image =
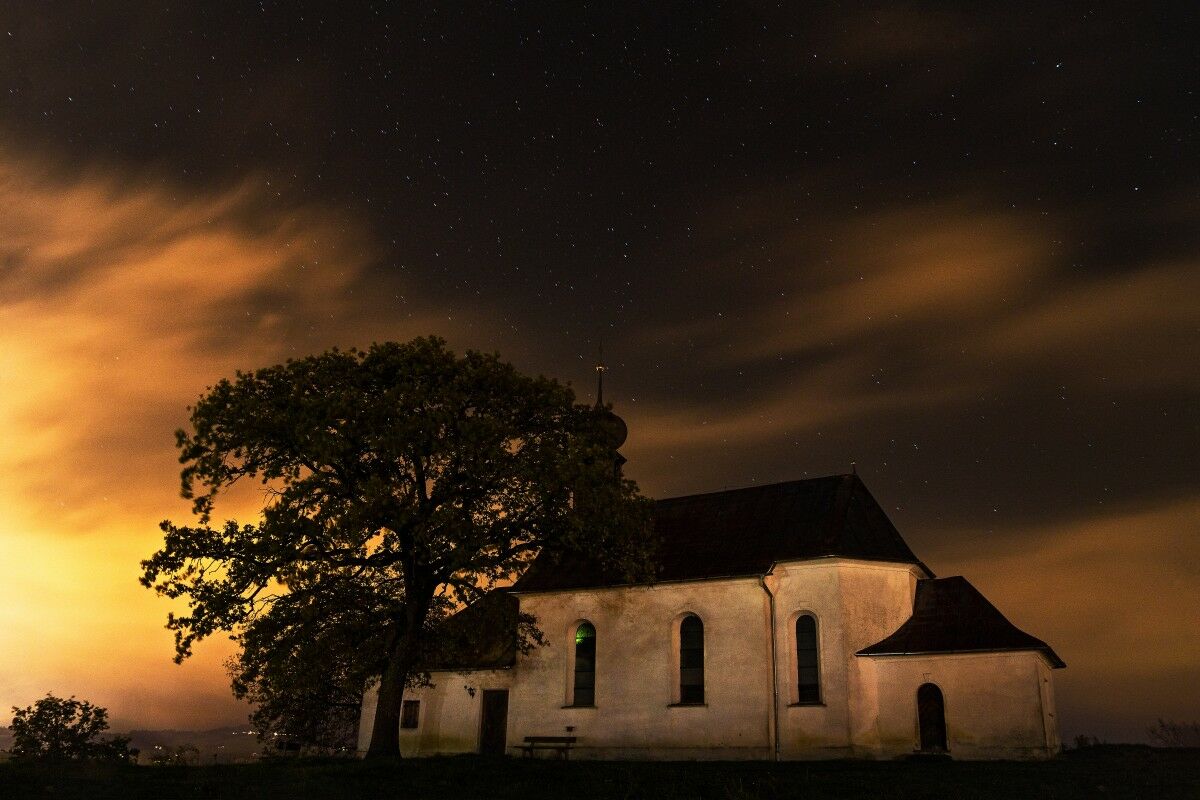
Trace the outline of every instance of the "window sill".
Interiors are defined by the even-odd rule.
[[[562,709],[594,709],[597,707],[593,704],[589,704],[585,705],[579,704],[569,704],[561,706]]]
[[[709,705],[705,702],[698,702],[684,703],[672,703],[667,706],[669,708],[679,708],[702,707],[706,707]]]
[[[822,701],[810,701],[806,702],[797,702],[788,704],[787,708],[808,707],[824,707],[826,704]]]

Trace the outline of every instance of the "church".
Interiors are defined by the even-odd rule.
[[[1051,676],[1066,665],[1046,643],[1017,628],[964,577],[938,577],[914,554],[856,473],[658,500],[655,509],[659,575],[652,584],[624,585],[582,558],[532,566],[516,584],[487,598],[512,625],[492,623],[475,635],[479,650],[455,663],[429,665],[432,685],[405,693],[401,723],[401,751],[405,757],[462,753],[555,755],[599,759],[723,760],[888,759],[929,753],[961,759],[1038,759],[1052,757],[1061,749]],[[534,615],[547,643],[523,655],[516,648],[516,610]],[[367,750],[375,696],[368,691],[363,702],[358,749]],[[469,609],[450,621],[461,626],[498,618]],[[597,399],[597,407],[611,416],[618,448],[625,438],[625,424]]]

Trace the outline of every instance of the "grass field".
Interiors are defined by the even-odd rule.
[[[529,800],[541,798],[709,798],[717,800],[748,798],[1095,798],[1200,798],[1200,751],[1161,751],[1132,747],[1099,747],[1073,752],[1051,763],[979,762],[645,763],[529,761],[467,757],[414,760],[396,764],[366,764],[354,761],[319,761],[183,767],[59,768],[38,765],[0,764],[0,799],[53,798],[71,799],[212,798],[301,800],[307,798],[506,798]]]

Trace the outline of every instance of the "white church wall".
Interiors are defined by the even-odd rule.
[[[519,595],[521,611],[535,615],[547,641],[506,670],[433,673],[434,685],[405,695],[421,702],[418,729],[401,729],[401,751],[406,756],[478,752],[483,689],[509,688],[507,744],[513,755],[526,736],[577,736],[573,758],[687,759],[770,759],[775,747],[773,720],[777,720],[781,759],[858,757],[887,758],[909,755],[919,747],[915,695],[921,683],[934,682],[944,694],[950,754],[959,759],[1042,758],[1060,750],[1050,666],[1040,654],[1032,652],[856,657],[855,652],[891,634],[909,618],[920,567],[839,558],[780,564],[765,581],[775,597],[778,712],[773,716],[769,601],[757,577]],[[704,624],[705,704],[679,706],[679,623],[688,614],[696,614]],[[813,616],[817,625],[820,703],[798,703],[795,624],[801,613]],[[575,630],[585,620],[595,626],[597,637],[594,707],[572,707]],[[374,709],[374,694],[365,696],[359,749],[367,748]]]
[[[1047,754],[1051,756],[1061,753],[1062,747],[1054,689],[1053,668],[1044,658],[1038,657],[1037,662],[1040,689],[1041,709],[1046,736]]]
[[[898,757],[914,753],[920,745],[917,711],[917,691],[923,683],[934,683],[943,694],[948,751],[956,759],[1022,759],[1051,757],[1060,750],[1049,667],[1041,653],[1030,651],[1013,652],[861,657],[864,680],[876,685],[875,725],[877,740],[875,756]]]
[[[776,632],[779,691],[780,758],[787,759],[813,759],[846,757],[858,754],[865,719],[871,716],[871,700],[860,691],[862,683],[856,651],[889,635],[910,616],[919,568],[913,565],[861,561],[846,559],[823,559],[777,565],[767,581],[776,595]],[[796,640],[796,620],[803,615],[813,615],[817,624],[819,666],[820,702],[816,704],[799,703]]]
[[[771,690],[767,596],[754,578],[662,584],[654,586],[520,595],[521,611],[534,614],[549,643],[518,659],[509,710],[508,742],[514,746],[530,735],[575,735],[580,740],[572,758],[700,759],[770,758],[771,750],[770,714]],[[698,615],[704,625],[705,705],[677,706],[678,623],[687,612]],[[597,631],[595,707],[572,707],[574,636],[577,625],[586,619]]]
[[[420,702],[417,728],[400,728],[400,750],[403,757],[472,753],[479,751],[482,701],[482,691],[494,689],[509,689],[512,682],[512,669],[499,670],[439,671],[430,673],[431,686],[405,691],[404,700]],[[369,745],[378,691],[372,687],[364,696],[359,728],[358,751],[363,755]]]

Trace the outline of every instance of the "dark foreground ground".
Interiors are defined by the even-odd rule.
[[[31,765],[0,764],[0,800],[27,798],[119,798],[125,800],[144,798],[237,798],[301,800],[309,798],[504,798],[527,800],[542,798],[705,798],[735,800],[742,798],[1120,798],[1200,798],[1200,751],[1154,751],[1147,748],[1098,747],[1071,753],[1050,763],[868,762],[766,763],[639,763],[530,761],[468,757],[416,760],[390,765],[344,761],[269,763],[249,765],[53,769]]]

